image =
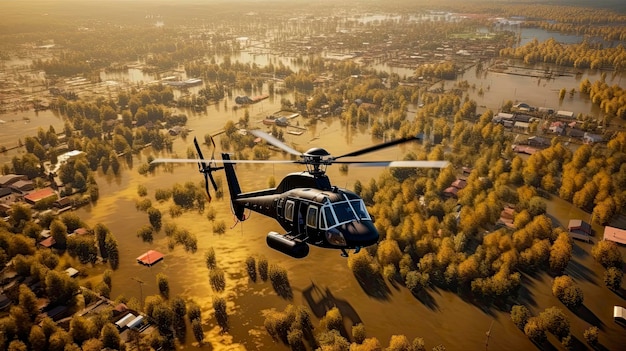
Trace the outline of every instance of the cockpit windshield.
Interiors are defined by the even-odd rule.
[[[346,222],[357,220],[370,220],[371,218],[366,210],[365,205],[361,199],[355,199],[355,200],[336,202],[331,204],[333,206],[324,206],[325,217],[327,226],[329,228],[338,224],[342,224]]]

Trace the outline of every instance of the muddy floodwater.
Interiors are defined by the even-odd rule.
[[[164,233],[157,234],[151,245],[136,237],[137,230],[148,223],[148,215],[135,209],[138,185],[146,185],[150,197],[154,200],[154,191],[187,181],[202,182],[195,165],[176,165],[172,173],[159,169],[152,175],[142,176],[135,170],[147,158],[147,151],[134,159],[133,168],[125,170],[121,176],[99,175],[98,180],[101,196],[96,205],[78,210],[78,214],[92,226],[99,222],[107,225],[118,240],[120,248],[120,268],[113,273],[112,297],[122,295],[139,299],[158,294],[156,275],[163,272],[169,278],[171,296],[179,295],[197,301],[202,308],[206,344],[201,348],[209,350],[259,350],[288,349],[285,345],[274,343],[263,328],[264,313],[273,309],[281,311],[289,304],[303,305],[309,308],[315,321],[333,306],[337,306],[345,319],[345,328],[349,332],[353,324],[364,323],[369,337],[377,337],[385,347],[392,335],[403,334],[410,338],[423,337],[429,349],[441,343],[449,350],[481,349],[485,347],[494,350],[526,350],[535,348],[525,335],[514,326],[507,311],[485,309],[464,301],[455,294],[447,291],[430,288],[424,296],[416,298],[405,288],[388,285],[386,290],[376,297],[363,290],[337,251],[312,248],[308,257],[297,260],[268,248],[264,241],[268,231],[282,232],[280,226],[272,219],[253,213],[250,219],[236,225],[227,199],[215,200],[209,205],[217,211],[217,220],[224,220],[229,228],[222,236],[212,233],[212,225],[203,214],[188,212],[173,221],[167,213],[167,205],[155,204],[164,214],[164,222],[174,221],[178,227],[188,230],[198,238],[198,251],[190,254],[179,247],[169,251]],[[576,314],[566,309],[550,292],[551,279],[548,275],[524,276],[522,303],[527,304],[533,313],[537,314],[547,307],[558,306],[567,313],[572,323],[572,333],[582,347],[584,329],[593,324],[601,328],[601,343],[611,350],[616,350],[626,343],[625,330],[611,321],[613,304],[624,304],[624,300],[604,287],[601,267],[592,260],[589,253],[591,245],[577,242],[568,271],[585,292],[585,306]],[[288,136],[287,142],[303,148],[322,146],[335,155],[370,145],[373,141],[367,133],[356,131],[349,132],[337,121],[320,122],[301,136]],[[277,296],[268,282],[251,282],[245,271],[244,262],[249,255],[266,257],[270,263],[276,263],[286,268],[294,294],[292,300],[285,300]],[[226,291],[218,294],[228,300],[229,333],[221,333],[212,314],[212,299],[215,295],[210,286],[203,255],[211,246],[215,251],[218,265],[227,275]],[[244,191],[267,187],[269,178],[273,175],[278,181],[286,173],[300,170],[297,166],[279,165],[239,165],[237,171]],[[178,154],[184,155],[194,135],[201,136],[222,125],[232,112],[224,112],[209,116],[201,114],[190,117],[189,127],[195,130],[186,140],[176,139],[174,147]],[[346,175],[331,167],[329,174],[333,183],[343,187],[351,187],[357,179],[366,182],[380,174],[380,169],[350,170]],[[548,206],[556,221],[565,226],[568,217],[588,219],[589,215],[555,198]],[[135,259],[150,248],[166,253],[163,261],[151,267],[140,266]],[[413,145],[382,151],[376,155],[382,158],[398,159]],[[199,349],[189,328],[183,349]],[[90,280],[97,284],[104,267],[94,268]],[[255,105],[257,111],[275,109],[274,102],[266,101],[265,106]],[[551,337],[550,341],[559,350],[560,344]],[[491,326],[491,335],[488,342],[485,333]]]
[[[405,288],[388,284],[386,290],[374,297],[363,290],[347,266],[347,260],[339,256],[339,252],[312,247],[309,256],[303,259],[294,259],[265,246],[265,236],[270,231],[284,232],[273,219],[253,213],[250,219],[236,225],[227,198],[207,204],[217,212],[216,220],[227,223],[226,233],[219,235],[212,233],[212,223],[206,219],[206,213],[187,212],[175,220],[170,218],[167,204],[158,204],[154,199],[154,191],[189,181],[202,183],[196,165],[175,165],[171,173],[160,168],[153,174],[142,176],[136,171],[149,155],[167,157],[145,150],[133,158],[132,166],[125,165],[121,176],[97,174],[100,198],[96,204],[75,211],[91,226],[101,222],[110,229],[120,245],[120,266],[113,274],[111,297],[123,296],[143,300],[147,296],[159,294],[155,276],[161,272],[169,278],[170,296],[180,295],[201,305],[206,344],[198,346],[189,328],[181,349],[228,350],[288,350],[287,346],[273,342],[263,327],[264,313],[273,309],[281,311],[289,304],[308,306],[315,323],[332,306],[338,307],[344,317],[346,331],[350,332],[353,324],[364,323],[368,337],[377,337],[385,347],[392,335],[403,334],[410,338],[423,337],[428,350],[441,343],[449,350],[528,350],[537,348],[512,323],[508,312],[482,308],[465,301],[452,292],[430,288],[425,295],[416,298]],[[626,343],[626,330],[612,321],[612,305],[626,305],[623,297],[604,288],[602,267],[590,257],[591,244],[575,242],[573,259],[566,271],[584,291],[584,305],[579,311],[571,312],[550,294],[551,279],[548,275],[524,276],[521,303],[526,304],[534,315],[553,305],[563,309],[569,317],[575,346],[585,350],[583,331],[593,324],[601,328],[600,343],[609,350],[621,350]],[[484,96],[472,91],[467,93],[482,109],[491,108],[496,112],[505,100],[523,101],[533,105],[593,114],[597,110],[590,102],[575,95],[558,101],[558,90],[575,88],[587,76],[592,82],[600,77],[596,72],[564,76],[549,80],[492,72],[477,74],[472,69],[459,78],[484,89]],[[311,126],[300,136],[286,135],[286,143],[303,150],[313,147],[323,147],[335,156],[380,142],[371,138],[366,127],[349,131],[337,120],[330,119]],[[172,222],[194,234],[198,240],[198,252],[188,253],[179,245],[170,252],[164,232],[156,234],[153,244],[145,243],[136,236],[138,229],[149,223],[147,214],[135,209],[138,185],[146,185],[152,204],[163,212],[163,222]],[[218,132],[229,119],[235,121],[244,116],[244,109],[233,110],[231,100],[208,107],[204,112],[187,112],[188,127],[193,130],[186,139],[175,138],[174,149],[180,157],[185,157],[195,135],[202,141],[204,134]],[[36,133],[39,127],[62,130],[63,121],[50,111],[40,112],[27,111],[1,115],[0,137],[2,145]],[[244,261],[250,255],[265,258],[286,268],[293,291],[293,300],[279,298],[268,282],[252,282],[245,272]],[[294,165],[238,165],[237,171],[243,191],[268,187],[270,176],[278,181],[287,173],[303,170]],[[347,174],[340,173],[338,167],[331,167],[328,172],[333,184],[351,189],[356,180],[366,182],[382,173],[381,169],[350,169]],[[226,273],[226,290],[218,295],[211,290],[203,254],[210,248],[215,250],[218,267]],[[589,220],[589,215],[558,199],[548,200],[548,210],[556,222],[565,227],[570,217]],[[267,115],[280,109],[280,96],[275,96],[249,107],[253,127],[265,128],[260,121]],[[220,295],[228,301],[229,331],[222,334],[212,314],[212,298]],[[150,248],[165,253],[163,261],[151,267],[139,265],[135,259]],[[371,159],[400,159],[406,151],[418,146],[404,146],[373,153]],[[105,267],[94,267],[85,280],[97,284]],[[0,155],[1,162],[8,162],[18,151],[12,151]],[[564,349],[551,335],[549,340],[555,349]],[[608,77],[610,85],[621,83],[620,77]],[[304,126],[308,121],[299,116],[294,122]],[[602,233],[603,227],[594,227],[597,239]],[[445,82],[446,89],[455,82]],[[485,334],[491,328],[490,338]]]

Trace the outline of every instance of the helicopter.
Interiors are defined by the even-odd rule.
[[[270,247],[294,258],[305,258],[309,253],[309,245],[341,251],[341,256],[348,257],[348,249],[358,253],[361,248],[376,244],[379,239],[379,234],[362,198],[352,191],[332,185],[326,173],[327,166],[334,164],[348,164],[360,166],[428,168],[446,168],[450,163],[446,161],[345,161],[340,159],[358,156],[404,143],[422,140],[422,135],[400,138],[337,156],[333,156],[323,148],[315,147],[303,153],[292,148],[273,136],[261,130],[250,130],[249,133],[298,158],[294,160],[241,160],[231,159],[231,155],[225,152],[221,153],[222,160],[216,160],[213,153],[210,160],[205,160],[196,138],[194,143],[199,159],[175,159],[157,158],[151,163],[197,163],[199,171],[204,175],[206,192],[210,202],[209,181],[216,192],[218,187],[212,173],[224,169],[230,196],[231,209],[238,221],[245,221],[248,217],[245,210],[253,211],[275,219],[285,231],[284,235],[270,230],[266,237],[266,243]],[[307,171],[290,173],[283,178],[277,187],[247,192],[242,192],[234,165],[247,163],[304,164]],[[211,137],[211,142],[215,151],[215,142]]]

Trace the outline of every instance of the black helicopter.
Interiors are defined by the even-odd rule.
[[[302,153],[290,147],[271,135],[259,130],[250,131],[250,133],[291,154],[300,157],[296,160],[277,161],[265,160],[232,160],[229,153],[222,153],[222,160],[215,160],[213,156],[210,161],[205,161],[196,138],[193,139],[199,159],[155,159],[151,163],[198,163],[199,171],[205,178],[205,188],[210,201],[209,180],[216,191],[217,185],[212,175],[215,171],[224,169],[230,194],[232,210],[238,221],[243,221],[247,219],[245,211],[250,210],[275,219],[287,233],[281,234],[271,231],[267,234],[266,241],[268,246],[295,258],[303,258],[309,254],[309,244],[324,248],[339,249],[344,257],[348,256],[347,249],[354,249],[356,254],[361,248],[376,244],[379,239],[379,235],[362,199],[352,191],[332,185],[325,172],[327,166],[336,163],[370,166],[428,168],[443,168],[450,164],[446,161],[344,161],[338,159],[358,156],[403,143],[422,139],[420,135],[413,137],[401,138],[334,157],[322,148],[312,148]],[[307,171],[291,173],[284,177],[277,187],[249,192],[242,192],[236,174],[234,165],[240,163],[275,163],[305,164]],[[211,139],[214,149],[216,143]]]

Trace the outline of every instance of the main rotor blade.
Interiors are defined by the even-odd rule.
[[[265,140],[271,144],[291,154],[298,156],[302,156],[302,153],[292,148],[285,144],[281,141],[273,136],[260,130],[250,130],[249,132],[255,136],[261,138]]]
[[[202,153],[198,142],[196,137],[194,137],[194,144],[200,160],[198,163],[199,167],[200,165],[201,170],[204,170],[207,166],[205,162],[204,163],[204,158]]]
[[[212,163],[231,164],[301,164],[303,161],[295,160],[296,161],[290,160],[213,160]],[[197,159],[166,158],[165,158],[158,158],[151,161],[151,164],[158,163],[198,163]]]
[[[340,158],[347,157],[352,157],[361,155],[375,151],[411,141],[420,140],[422,139],[418,136],[413,137],[407,137],[394,140],[380,144],[372,146],[362,149],[358,150],[342,155],[333,158],[334,161]]]
[[[401,168],[399,167],[408,168],[444,168],[451,164],[447,161],[357,161],[353,162],[343,161],[339,161],[335,163],[343,164],[347,164],[352,165],[358,167],[394,167]]]

